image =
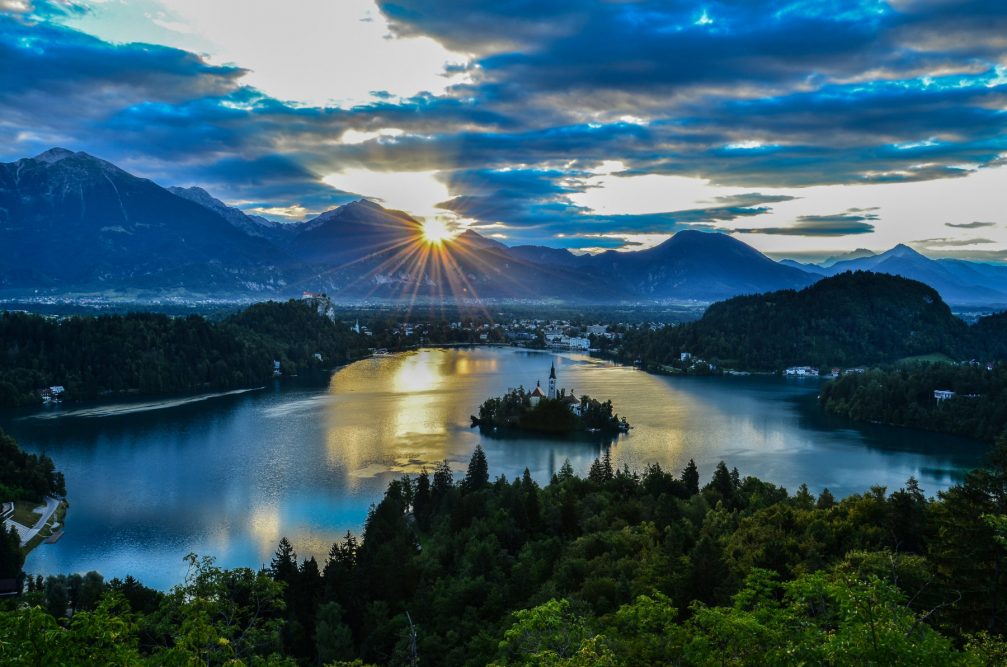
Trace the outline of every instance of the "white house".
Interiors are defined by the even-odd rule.
[[[532,406],[537,406],[542,398],[546,398],[546,394],[543,392],[539,383],[537,383],[535,388],[530,396],[530,402]]]

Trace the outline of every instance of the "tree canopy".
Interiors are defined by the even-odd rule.
[[[309,303],[291,300],[285,303],[269,302],[256,304],[217,323],[200,316],[172,317],[150,313],[56,318],[13,312],[0,313],[0,407],[41,403],[40,388],[63,385],[66,399],[90,399],[109,394],[150,394],[227,389],[260,385],[272,377],[274,360],[280,361],[284,372],[293,373],[314,368],[328,368],[349,360],[359,349],[358,337],[343,325],[330,320]]]
[[[582,479],[566,464],[542,487],[529,474],[490,481],[483,453],[475,453],[463,481],[456,483],[448,465],[392,482],[366,521],[362,542],[349,534],[333,547],[321,569],[312,559],[298,561],[293,545],[283,539],[267,571],[220,570],[211,560],[190,555],[187,581],[163,595],[132,580],[103,582],[97,573],[34,580],[21,600],[0,610],[0,662],[7,664],[72,664],[83,656],[108,664],[329,665],[562,665],[709,665],[816,664],[973,665],[1004,664],[1007,579],[1007,440],[1000,440],[989,467],[972,472],[962,483],[929,499],[913,478],[895,492],[879,487],[837,501],[826,489],[816,496],[804,485],[793,493],[719,464],[705,485],[693,461],[676,475],[653,464],[640,473],[614,467],[607,455]]]

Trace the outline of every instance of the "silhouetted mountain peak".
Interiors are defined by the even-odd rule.
[[[916,258],[928,260],[925,256],[905,244],[900,243],[887,251],[878,256],[880,257]]]
[[[365,199],[361,199],[343,204],[333,209],[325,211],[306,223],[309,226],[316,226],[320,223],[336,220],[353,220],[359,222],[382,222],[387,221],[389,217],[407,218],[414,221],[411,217],[401,212],[387,209],[375,202]]]
[[[216,213],[236,227],[253,236],[269,236],[267,230],[275,232],[281,230],[284,226],[280,223],[269,220],[260,216],[247,214],[239,208],[230,206],[213,196],[203,188],[196,186],[184,187],[170,186],[165,189],[173,194],[200,205],[207,209]]]
[[[716,232],[710,232],[695,230],[681,230],[660,244],[648,250],[640,251],[641,253],[659,257],[663,257],[670,254],[692,254],[713,255],[717,257],[740,254],[756,259],[761,259],[774,264],[771,260],[750,246],[727,234]]]
[[[506,250],[507,246],[494,239],[488,238],[471,229],[466,229],[454,239],[454,242],[461,244],[461,245],[479,249],[487,249]]]
[[[71,151],[67,149],[59,147],[53,147],[32,158],[33,160],[49,164],[53,164],[69,157],[73,157],[75,154]]]
[[[852,251],[838,255],[830,256],[816,266],[827,268],[839,262],[876,256],[876,252],[863,248],[858,248]]]

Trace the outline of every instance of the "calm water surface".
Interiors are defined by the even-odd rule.
[[[469,428],[469,417],[483,400],[520,384],[529,387],[547,378],[550,362],[556,362],[560,386],[611,400],[635,427],[611,445],[614,462],[638,470],[654,461],[677,472],[693,457],[707,480],[718,461],[791,489],[806,481],[814,492],[828,486],[837,496],[860,492],[877,483],[896,489],[914,474],[929,495],[949,486],[982,461],[986,447],[966,440],[886,427],[859,427],[822,415],[815,404],[818,381],[775,378],[664,378],[577,355],[564,356],[503,348],[451,350],[432,349],[357,362],[319,380],[289,379],[261,390],[206,397],[82,407],[66,406],[0,415],[0,425],[30,451],[48,453],[65,474],[71,504],[65,536],[56,544],[39,547],[29,558],[25,569],[33,574],[98,570],[108,577],[132,574],[148,584],[166,589],[184,577],[183,555],[191,551],[215,556],[223,567],[267,565],[279,539],[287,535],[301,557],[313,555],[322,562],[331,543],[349,530],[357,531],[390,480],[447,459],[461,473],[478,442],[485,448],[493,475],[518,476],[526,467],[543,483],[568,459],[582,474],[603,450],[602,443],[559,439],[494,439]]]

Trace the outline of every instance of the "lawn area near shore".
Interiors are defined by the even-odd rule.
[[[42,512],[36,509],[40,507],[45,508],[45,503],[39,503],[35,501],[21,500],[17,500],[14,504],[14,512],[12,518],[15,522],[27,527],[32,527],[38,520],[42,516]]]
[[[31,551],[54,534],[54,527],[58,526],[58,530],[61,530],[68,507],[68,501],[62,500],[57,508],[41,530],[26,544],[22,548],[25,554]]]

